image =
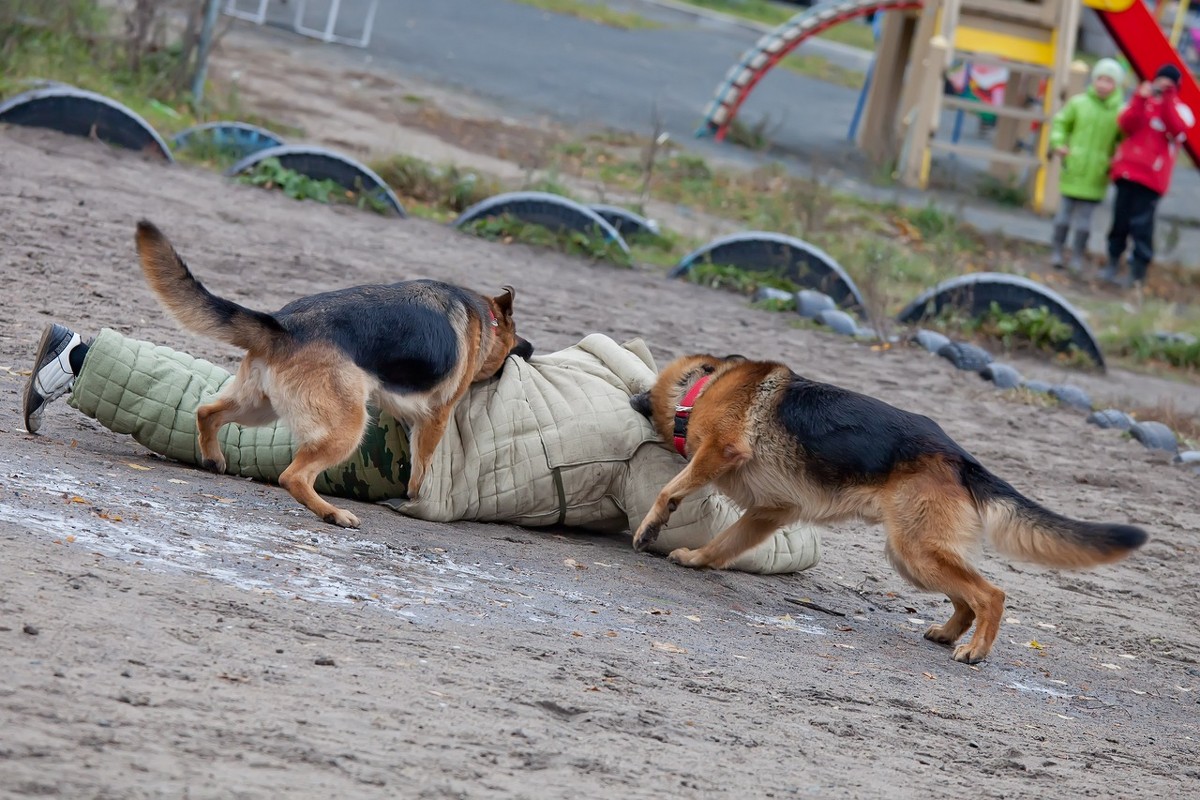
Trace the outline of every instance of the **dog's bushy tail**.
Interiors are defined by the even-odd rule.
[[[973,498],[982,518],[985,531],[995,547],[1002,553],[1014,558],[1054,567],[1077,568],[1112,562],[1122,559],[1147,541],[1148,535],[1143,529],[1131,525],[1080,521],[1057,514],[1026,497],[1005,481],[994,475],[977,463],[964,463],[962,471],[963,482]]]
[[[143,220],[137,224],[136,243],[140,262],[149,284],[162,303],[185,328],[248,350],[265,350],[286,333],[276,318],[267,313],[251,310],[229,300],[213,295],[194,276],[163,233],[153,223]]]

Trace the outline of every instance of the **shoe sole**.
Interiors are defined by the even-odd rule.
[[[52,324],[46,326],[43,332],[36,351],[34,365],[25,388],[23,406],[23,416],[26,429],[31,434],[36,433],[41,423],[40,416],[34,417],[43,406],[39,406],[37,410],[32,410],[32,405],[37,395],[35,385],[37,374],[44,358],[50,337],[55,330]]]

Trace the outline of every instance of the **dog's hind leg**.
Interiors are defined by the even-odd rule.
[[[686,496],[709,483],[725,472],[746,463],[751,457],[750,447],[742,443],[727,443],[713,441],[699,448],[687,465],[661,490],[654,504],[639,527],[633,538],[634,550],[642,551],[654,542],[674,511]]]
[[[198,407],[196,411],[196,422],[202,467],[221,474],[226,470],[226,460],[220,446],[218,432],[225,424],[234,423],[249,426],[264,425],[278,419],[278,414],[267,396],[263,393],[254,379],[251,366],[244,361],[236,377],[215,401]]]
[[[989,582],[969,564],[966,556],[981,533],[981,521],[965,491],[949,476],[936,468],[904,477],[888,488],[883,517],[888,534],[887,556],[902,576],[921,589],[942,592],[952,601],[954,612],[946,623],[929,627],[924,638],[943,644],[952,645],[975,623],[977,627],[971,640],[955,649],[954,660],[973,664],[987,657],[998,633],[1005,601],[1005,593]]]
[[[279,476],[279,484],[297,500],[324,521],[343,527],[359,527],[359,519],[349,511],[334,506],[319,495],[314,487],[317,477],[326,469],[345,461],[353,455],[363,436],[368,419],[364,403],[339,408],[334,417],[326,420],[326,432],[322,437],[301,443],[294,454],[290,466]]]
[[[707,544],[697,549],[679,548],[670,553],[669,560],[687,567],[723,569],[736,560],[738,556],[760,544],[785,525],[796,518],[796,509],[750,509],[734,524],[719,534]]]

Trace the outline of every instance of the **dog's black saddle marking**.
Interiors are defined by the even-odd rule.
[[[885,479],[896,466],[930,455],[941,454],[961,463],[977,463],[975,459],[952,440],[937,423],[927,417],[902,410],[877,399],[834,386],[795,376],[784,391],[778,410],[780,421],[802,449],[810,470],[817,479],[837,483],[858,483]]]
[[[379,378],[391,392],[402,393],[426,391],[434,387],[453,371],[460,358],[458,336],[452,317],[453,310],[465,310],[488,325],[488,309],[482,299],[464,289],[435,281],[410,281],[390,285],[360,286],[301,298],[285,306],[274,315],[298,344],[327,340],[341,349],[361,368]]]

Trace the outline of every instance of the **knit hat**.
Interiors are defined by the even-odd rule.
[[[1109,58],[1101,58],[1094,66],[1091,73],[1091,78],[1093,81],[1097,78],[1102,76],[1111,78],[1119,87],[1123,82],[1125,75],[1124,70],[1120,64],[1115,59]]]
[[[1166,78],[1170,80],[1177,86],[1179,85],[1182,77],[1180,70],[1174,65],[1168,63],[1159,68],[1155,75],[1155,79],[1160,78]]]

